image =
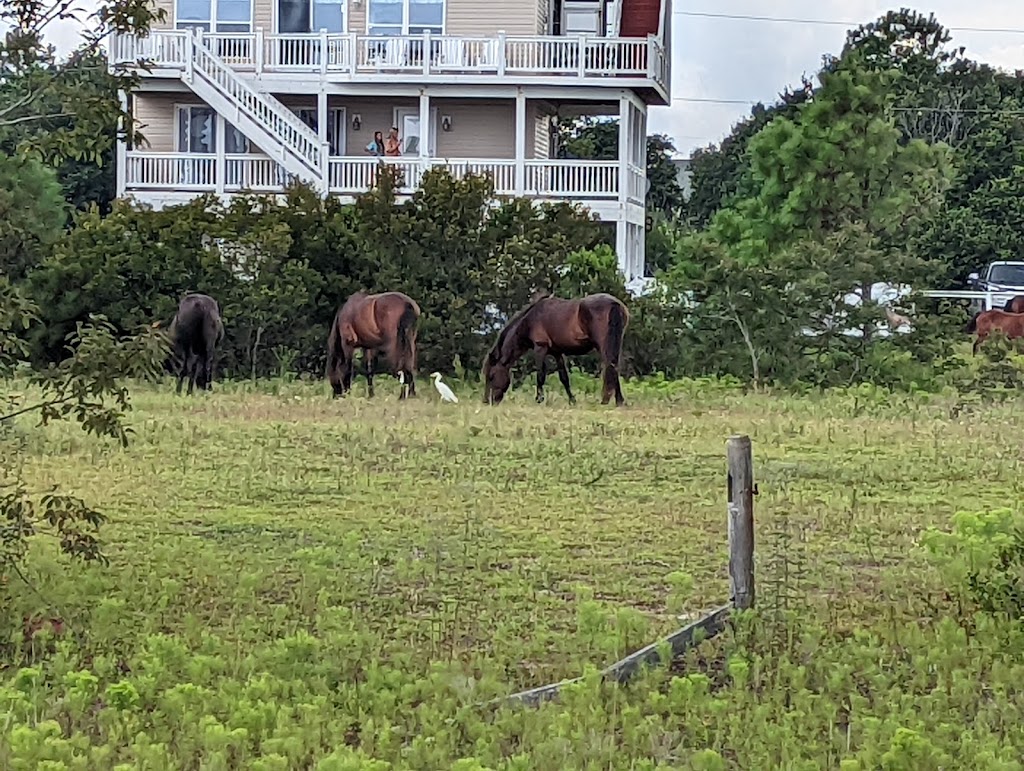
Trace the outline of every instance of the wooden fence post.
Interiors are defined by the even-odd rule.
[[[755,600],[753,500],[756,489],[753,476],[752,445],[748,435],[731,436],[727,442],[727,457],[729,570],[731,599],[735,607],[741,610],[751,608]]]

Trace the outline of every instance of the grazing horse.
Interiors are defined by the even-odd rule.
[[[975,355],[981,343],[995,330],[1001,330],[1007,338],[1012,339],[1024,337],[1024,314],[1012,313],[997,309],[993,309],[976,314],[967,324],[964,331],[970,333],[976,333],[976,338],[972,350]]]
[[[170,327],[169,332],[178,366],[178,379],[176,392],[180,394],[184,380],[188,377],[187,393],[192,395],[194,386],[198,385],[201,390],[209,390],[212,385],[216,348],[223,338],[224,329],[220,314],[218,303],[208,295],[190,292],[183,297]]]
[[[403,383],[400,399],[415,395],[416,343],[417,327],[420,311],[418,304],[405,294],[398,292],[371,294],[356,292],[339,308],[332,323],[327,346],[327,375],[336,398],[351,389],[355,350],[361,347],[365,364],[369,397],[373,396],[374,360],[378,352],[385,352],[392,371]]]
[[[534,352],[538,369],[536,401],[540,404],[544,399],[543,388],[546,377],[546,358],[549,354],[554,357],[559,377],[570,402],[575,404],[564,356],[583,355],[595,349],[601,354],[603,369],[603,385],[602,404],[607,404],[614,394],[617,407],[624,404],[618,372],[624,334],[629,321],[629,312],[623,303],[612,295],[602,293],[571,300],[543,295],[515,314],[500,333],[495,344],[486,356],[483,372],[485,384],[484,402],[499,403],[511,384],[510,367],[530,349]]]
[[[1006,312],[1019,314],[1024,312],[1024,295],[1017,295],[1008,300],[1004,306],[1003,310]]]

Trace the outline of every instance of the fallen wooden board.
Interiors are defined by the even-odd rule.
[[[659,650],[668,642],[671,658],[675,658],[694,645],[694,639],[699,631],[706,633],[699,639],[704,640],[715,636],[725,629],[726,623],[734,606],[730,603],[714,610],[708,614],[657,642],[640,649],[602,671],[602,679],[616,681],[621,684],[628,682],[642,667],[658,664],[661,659]],[[575,678],[519,692],[496,700],[490,703],[496,705],[520,704],[526,706],[534,706],[557,697],[560,691],[564,686],[580,682],[583,678]]]

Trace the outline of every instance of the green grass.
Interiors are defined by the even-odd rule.
[[[713,382],[629,389],[626,409],[601,408],[589,383],[578,407],[568,407],[556,382],[549,383],[547,405],[533,405],[531,383],[498,408],[487,407],[461,383],[459,405],[440,404],[426,381],[417,400],[400,403],[390,380],[381,377],[376,400],[365,400],[361,380],[347,400],[330,401],[322,384],[225,385],[212,395],[177,399],[165,389],[137,392],[133,442],[126,451],[88,438],[68,425],[32,432],[25,474],[37,490],[57,484],[110,516],[103,533],[110,566],[72,567],[41,546],[32,554],[30,577],[43,597],[12,581],[11,651],[0,699],[8,713],[0,753],[3,768],[373,768],[370,758],[401,768],[824,768],[1019,768],[1024,738],[1024,666],[1009,627],[955,612],[939,574],[917,542],[928,526],[948,530],[954,512],[1021,507],[1023,492],[1020,404],[958,417],[947,398],[887,395],[870,388],[816,396],[747,395]],[[501,694],[593,671],[727,599],[724,448],[731,433],[749,433],[755,452],[758,614],[680,661],[620,690],[589,680],[540,710],[492,712],[477,705]],[[69,628],[64,637],[22,642],[21,619],[56,607]]]

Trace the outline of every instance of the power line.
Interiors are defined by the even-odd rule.
[[[753,105],[762,100],[719,99],[713,98],[681,97],[672,97],[673,102],[677,101],[699,103],[724,104],[747,105]]]
[[[935,112],[967,114],[1017,115],[1024,115],[1024,109],[984,108],[966,108],[923,106],[896,106],[889,109],[896,112]],[[752,106],[759,103],[766,104],[764,99],[753,99],[749,100],[716,98],[690,97],[671,97],[673,102],[701,103],[714,104]]]
[[[860,26],[865,22],[855,21],[785,17],[778,17],[738,14],[732,14],[678,10],[674,10],[673,15],[729,20],[737,20],[795,24],[830,26],[840,26],[848,28],[855,28]],[[981,33],[1008,34],[1024,34],[1024,28],[951,27],[947,27],[948,31]]]

